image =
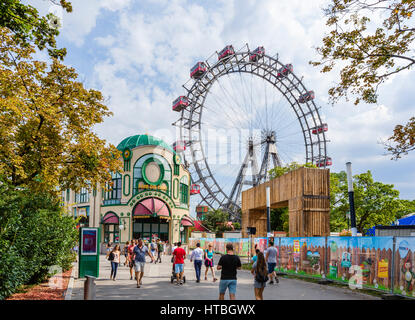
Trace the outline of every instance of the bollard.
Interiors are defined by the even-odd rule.
[[[92,276],[86,275],[86,279],[84,283],[84,300],[95,300],[95,291],[96,293],[95,286],[96,286],[94,282],[94,281],[96,278]]]

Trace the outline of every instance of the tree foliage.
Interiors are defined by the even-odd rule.
[[[298,169],[303,167],[310,168],[317,168],[316,165],[312,164],[313,163],[300,164],[296,162],[293,162],[283,167],[276,167],[272,169],[269,171],[270,179],[273,179],[281,176],[287,173]]]
[[[34,284],[42,281],[47,277],[51,266],[58,266],[65,270],[69,268],[74,257],[70,250],[76,244],[78,237],[78,232],[75,227],[76,222],[71,216],[65,215],[56,197],[47,193],[34,194],[26,190],[22,190],[13,186],[6,180],[0,180],[0,255],[1,259],[0,270],[0,300],[12,294],[23,284]]]
[[[331,28],[329,34],[323,38],[323,46],[316,48],[321,57],[319,61],[309,62],[315,66],[320,66],[323,73],[331,72],[336,64],[341,65],[340,82],[328,90],[332,103],[337,102],[342,96],[347,99],[350,93],[355,96],[354,104],[358,104],[361,100],[367,103],[376,103],[378,98],[378,89],[390,76],[406,70],[412,70],[415,63],[414,49],[415,29],[413,13],[415,9],[415,0],[333,0],[324,11],[327,18],[327,26]],[[404,154],[415,149],[415,118],[411,118],[406,125],[397,125],[392,135],[385,144],[393,159],[398,159]]]
[[[120,153],[113,145],[109,146],[92,131],[93,127],[111,114],[103,103],[104,99],[99,91],[84,88],[83,84],[77,81],[77,75],[74,69],[66,67],[55,58],[48,67],[47,63],[33,60],[32,55],[34,51],[34,46],[24,46],[16,42],[7,30],[3,28],[0,33],[0,174],[5,177],[14,185],[37,191],[52,191],[59,187],[77,190],[88,182],[93,185],[110,180],[110,171],[115,172],[121,170]]]
[[[217,210],[212,210],[206,213],[204,217],[203,224],[205,226],[211,231],[214,232],[218,232],[229,231],[233,230],[232,227],[228,226],[227,224],[229,221],[229,214],[226,212],[220,209],[215,209]],[[234,229],[238,229],[238,224],[240,228],[239,224],[234,223]]]
[[[375,181],[370,171],[354,176],[354,195],[355,203],[356,225],[358,232],[364,233],[370,228],[377,225],[389,225],[397,219],[410,212],[414,208],[415,202],[399,199],[399,191],[395,189],[393,185]],[[330,227],[331,231],[340,231],[347,228],[347,224],[346,213],[349,212],[349,203],[347,181],[347,174],[343,171],[339,173],[331,173],[330,185],[331,189],[330,202],[331,202],[330,219]]]
[[[271,209],[270,216],[271,221],[270,222],[271,226],[271,230],[278,231],[284,231],[288,233],[289,229],[289,216],[288,207],[283,208]]]
[[[15,41],[23,45],[33,44],[34,45],[41,50],[46,48],[51,57],[63,59],[66,54],[66,49],[56,49],[56,38],[59,34],[57,17],[50,13],[45,16],[40,16],[38,10],[29,4],[24,4],[19,0],[2,0],[0,3],[0,27],[5,27],[9,29],[13,35]],[[57,5],[58,4],[67,12],[72,12],[72,7],[70,2],[65,0],[50,0],[50,2]]]

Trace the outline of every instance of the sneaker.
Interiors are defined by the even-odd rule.
[[[278,278],[275,279],[277,284],[278,282],[279,284],[279,279]]]
[[[137,285],[137,288],[140,288],[140,285]]]
[[[181,282],[178,284],[183,285],[183,281],[179,281]]]
[[[131,280],[134,278],[131,276],[130,279]]]
[[[272,280],[268,283],[270,284],[274,284],[274,282]]]

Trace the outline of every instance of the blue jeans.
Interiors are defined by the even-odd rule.
[[[229,293],[234,295],[236,294],[237,280],[220,280],[219,287],[219,293],[221,294],[225,294],[227,288],[228,290],[229,288]]]
[[[112,276],[115,280],[116,276],[118,266],[118,263],[116,262],[111,262],[111,278]]]
[[[196,277],[199,282],[200,280],[201,270],[202,264],[202,260],[195,260],[194,263],[194,265],[196,273]]]

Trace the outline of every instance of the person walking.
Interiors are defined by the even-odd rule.
[[[133,253],[135,246],[135,240],[133,239],[127,249],[128,251],[128,260],[130,272],[130,280],[134,279],[133,278],[134,261],[133,256],[134,258],[134,251]]]
[[[217,279],[216,277],[215,279],[214,266],[214,259],[213,261],[214,253],[213,246],[210,242],[205,252],[205,268],[206,266],[205,275],[205,280],[209,280],[207,279],[207,275],[209,270],[210,269],[212,273],[213,281],[214,283]]]
[[[221,270],[221,276],[219,286],[219,300],[224,300],[225,295],[227,288],[229,291],[229,295],[231,300],[236,300],[237,276],[237,270],[241,270],[241,263],[240,258],[233,253],[233,247],[232,243],[226,243],[226,254],[221,257],[218,263],[217,270]]]
[[[108,242],[106,246],[106,253],[107,251],[106,256],[107,260],[109,256],[109,255],[112,250],[111,249],[112,246],[110,242]]]
[[[268,280],[268,267],[263,253],[258,251],[257,256],[257,261],[255,262],[254,263],[252,267],[251,272],[254,276],[254,291],[256,300],[263,300],[263,293],[265,286],[266,288],[266,283]]]
[[[196,245],[196,249],[193,250],[190,258],[191,263],[194,259],[194,266],[196,274],[196,282],[199,283],[200,281],[201,270],[203,259],[204,252],[200,247],[200,243],[197,243]]]
[[[137,288],[140,288],[142,284],[142,280],[144,273],[145,262],[145,258],[146,254],[148,254],[153,262],[154,262],[154,258],[149,250],[147,246],[144,246],[142,239],[138,239],[138,244],[134,247],[133,251],[134,255],[134,261],[135,275],[137,282]]]
[[[152,253],[153,257],[157,256],[157,246],[154,239],[152,239],[150,245],[151,255]],[[154,261],[150,262],[151,263]]]
[[[128,260],[128,251],[129,241],[127,241],[124,246],[123,248],[123,252],[125,259],[124,266],[126,266],[129,261]]]
[[[161,255],[163,251],[163,245],[161,241],[159,240],[161,239],[157,239],[156,243],[157,245],[157,258],[155,263],[159,262],[159,263],[163,262],[161,260]]]
[[[181,285],[183,284],[184,264],[184,260],[186,256],[186,252],[185,251],[181,246],[181,242],[177,242],[177,247],[173,252],[175,273],[176,275],[176,283],[177,285]]]
[[[265,259],[268,265],[268,272],[270,280],[269,284],[274,284],[273,280],[274,276],[275,278],[276,283],[280,283],[279,282],[278,278],[275,272],[275,268],[277,263],[278,250],[274,246],[273,240],[269,240],[268,249],[267,247]]]
[[[258,253],[261,251],[258,249],[256,249],[255,252],[255,254],[252,258],[252,263],[255,263],[257,260]]]
[[[114,248],[110,253],[109,256],[109,260],[111,263],[111,271],[110,280],[111,278],[114,282],[115,281],[117,272],[118,266],[120,262],[121,251],[120,250],[120,246],[117,244]]]

